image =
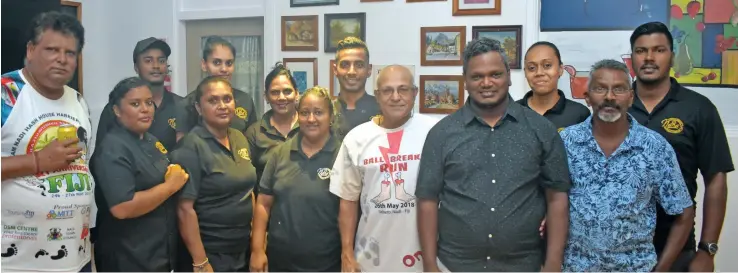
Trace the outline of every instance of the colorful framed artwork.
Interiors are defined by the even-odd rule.
[[[445,27],[421,27],[421,43],[420,47],[421,59],[421,66],[451,66],[462,65],[462,54],[466,41],[466,26],[447,26]]]
[[[290,0],[290,7],[303,7],[314,6],[335,5],[339,5],[339,0]]]
[[[680,84],[692,86],[715,87],[738,87],[738,0],[701,0],[697,1],[679,0],[670,0],[670,16],[668,24],[674,40],[674,58],[670,75],[678,80]],[[623,60],[632,68],[630,57]]]
[[[631,31],[641,24],[654,21],[667,22],[669,9],[669,0],[630,0],[608,1],[554,0],[541,0],[540,17],[540,31],[591,31],[624,30]],[[691,0],[674,0],[674,2],[686,3]]]
[[[319,32],[319,18],[316,14],[312,16],[281,16],[281,51],[319,51],[319,46]]]
[[[283,61],[284,64],[290,71],[297,84],[295,87],[300,95],[301,95],[308,89],[318,85],[318,63],[317,58],[284,58]]]
[[[372,79],[373,85],[373,89],[376,90],[378,89],[378,76],[382,69],[390,65],[372,65],[372,75],[373,81]],[[401,65],[403,66],[409,70],[411,74],[415,77],[415,66],[413,65]]]
[[[346,37],[353,36],[359,38],[366,43],[366,18],[365,13],[343,13],[339,14],[324,14],[324,52],[336,52],[337,44]]]
[[[472,39],[484,38],[488,38],[499,41],[502,46],[503,47],[508,58],[509,65],[511,69],[521,69],[522,53],[522,25],[512,25],[508,26],[472,26]]]
[[[501,9],[501,0],[453,0],[453,8],[452,15],[455,16],[478,15],[500,15],[502,10]]]
[[[335,60],[330,60],[329,66],[330,78],[329,89],[331,94],[334,98],[339,96],[340,91],[340,83],[337,76],[336,75],[334,69],[334,67],[336,64]]]
[[[421,75],[420,78],[419,96],[422,102],[420,106],[420,113],[447,114],[451,114],[462,107],[465,99],[464,92],[464,81],[463,76],[441,75]]]

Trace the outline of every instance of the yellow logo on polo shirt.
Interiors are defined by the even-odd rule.
[[[380,114],[373,116],[370,119],[371,122],[372,120],[375,124],[380,125],[383,121],[383,116]]]
[[[682,133],[684,128],[684,124],[683,121],[678,118],[667,118],[661,121],[662,126],[665,131],[673,134],[677,134]]]
[[[237,152],[240,157],[246,160],[250,160],[250,158],[249,153],[247,148],[242,148]]]
[[[166,148],[165,148],[161,142],[157,141],[155,144],[155,146],[161,153],[166,154],[167,152]]]
[[[326,179],[330,178],[332,170],[328,168],[319,168],[317,172],[318,177],[322,180],[326,180]]]
[[[168,121],[169,126],[173,129],[176,129],[176,118],[172,118],[168,119]]]
[[[247,118],[248,114],[247,110],[241,107],[237,107],[235,110],[235,115],[240,118],[245,120]]]
[[[559,133],[563,131],[565,128],[566,127],[560,127],[562,128],[558,128],[557,130]]]

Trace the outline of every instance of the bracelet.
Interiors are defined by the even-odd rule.
[[[201,269],[205,267],[205,264],[206,266],[209,262],[209,260],[206,256],[206,258],[203,262],[199,264],[194,264],[193,262],[193,267],[198,268],[196,269]]]
[[[35,170],[34,174],[36,174],[40,173],[40,168],[38,159],[37,152],[34,151],[32,154],[34,162],[34,170]]]

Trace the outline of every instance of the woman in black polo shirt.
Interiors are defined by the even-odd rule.
[[[195,103],[188,111],[198,123],[180,140],[178,148],[171,154],[173,162],[181,164],[190,175],[189,180],[182,190],[178,211],[180,232],[191,258],[193,271],[247,271],[248,266],[252,212],[252,191],[256,184],[256,172],[251,162],[247,141],[242,133],[230,127],[231,119],[235,118],[235,105],[232,88],[228,80],[220,77],[211,76],[204,79],[198,86],[194,96]]]
[[[104,110],[112,120],[101,120],[95,152],[91,160],[91,168],[96,184],[96,202],[99,207],[97,222],[98,237],[95,243],[95,260],[97,270],[101,272],[118,271],[138,272],[163,271],[171,271],[175,265],[177,241],[176,199],[170,197],[186,183],[188,176],[180,166],[170,164],[166,150],[156,137],[147,132],[152,123],[154,112],[154,101],[146,82],[136,77],[125,79],[118,83],[109,95],[109,101]]]
[[[299,133],[285,143],[278,146],[270,156],[259,185],[260,195],[257,201],[253,229],[251,261],[251,271],[289,272],[293,271],[316,272],[341,272],[341,245],[337,219],[339,207],[339,198],[329,192],[331,169],[340,144],[331,132],[331,123],[334,116],[334,111],[329,92],[325,88],[314,87],[307,90],[300,99],[298,109],[300,128]],[[265,245],[268,224],[269,244]]]
[[[564,72],[562,66],[563,65],[558,48],[552,43],[544,41],[540,41],[532,45],[526,53],[524,63],[525,76],[529,85],[532,89],[518,102],[549,119],[560,131],[569,126],[583,122],[590,114],[589,109],[584,105],[571,100],[567,99],[562,91],[558,89],[558,81]]]
[[[230,42],[219,36],[211,36],[207,38],[203,47],[201,65],[201,70],[209,76],[217,76],[232,81],[233,74],[235,71],[235,66],[236,49]],[[258,116],[256,112],[254,102],[251,94],[234,88],[233,93],[235,100],[235,116],[231,121],[231,127],[244,133],[250,125],[256,122]],[[186,110],[178,112],[176,131],[178,140],[186,133],[190,131],[196,122],[189,120],[191,118]],[[190,92],[180,103],[179,109],[186,109],[194,103],[193,98],[195,92]],[[258,90],[250,90],[253,92]]]
[[[267,101],[271,106],[271,109],[264,114],[261,119],[249,127],[245,135],[249,143],[257,173],[260,177],[269,156],[273,148],[282,143],[296,134],[299,126],[297,121],[298,117],[295,105],[299,95],[295,87],[296,83],[290,72],[283,64],[278,62],[275,66],[268,74],[265,81],[265,97]]]

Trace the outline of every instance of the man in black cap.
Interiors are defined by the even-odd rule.
[[[154,119],[149,131],[160,140],[167,150],[173,150],[176,143],[176,123],[177,109],[176,105],[182,100],[182,97],[171,92],[166,92],[164,86],[164,80],[168,73],[168,58],[171,53],[171,49],[165,41],[152,37],[150,37],[138,42],[134,48],[133,55],[134,69],[141,79],[147,82],[150,87],[156,107]]]

